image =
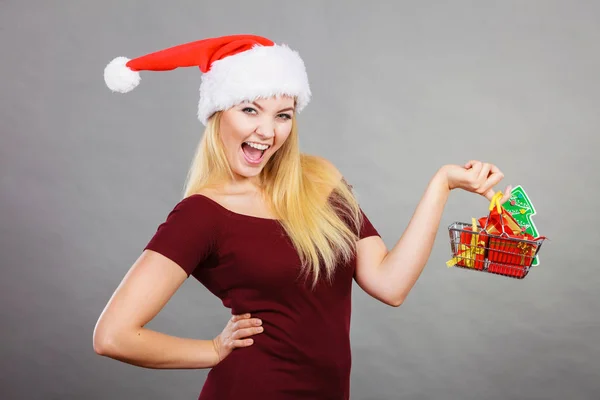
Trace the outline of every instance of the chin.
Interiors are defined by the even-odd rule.
[[[250,169],[242,168],[238,168],[233,170],[234,173],[239,176],[246,178],[251,178],[259,176],[262,171],[262,168],[254,168]]]

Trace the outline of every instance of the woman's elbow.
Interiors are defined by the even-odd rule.
[[[391,301],[386,304],[394,308],[402,306],[403,300],[399,299],[395,299]]]
[[[399,307],[404,303],[406,296],[407,295],[400,295],[402,296],[397,296],[388,301],[387,304],[392,307]]]
[[[93,348],[95,353],[103,356],[107,355],[108,341],[104,334],[100,334],[97,330],[94,330],[93,337]]]
[[[95,353],[99,355],[111,357],[114,353],[115,343],[117,342],[115,339],[116,333],[112,330],[98,323],[95,328],[93,334],[93,348]]]

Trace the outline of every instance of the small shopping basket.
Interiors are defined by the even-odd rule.
[[[544,237],[534,238],[529,235],[513,233],[505,222],[505,217],[512,226],[518,225],[512,216],[497,203],[501,194],[494,197],[490,206],[490,212],[483,227],[474,217],[471,224],[460,222],[454,222],[449,227],[450,244],[453,258],[447,262],[447,266],[453,266],[501,275],[513,278],[522,279],[528,274],[529,270],[545,239]],[[489,222],[493,220],[497,222],[493,228]],[[497,210],[496,218],[492,218],[492,212]]]

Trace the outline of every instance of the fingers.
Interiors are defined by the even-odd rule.
[[[470,190],[483,196],[490,200],[492,199],[495,193],[493,187],[499,183],[504,177],[504,175],[496,165],[489,163],[483,163],[477,160],[469,160],[464,166],[470,173],[473,188]],[[510,198],[510,194],[512,187],[508,186],[501,200],[501,205]]]
[[[250,327],[257,327],[262,325],[262,321],[261,320],[256,318],[251,318],[253,319],[248,319],[240,320],[234,323],[233,326],[233,330],[237,330]]]
[[[503,204],[509,200],[511,196],[512,186],[513,185],[508,185],[504,191],[503,196],[500,200],[500,204]],[[495,191],[492,189],[490,189],[483,194],[487,199],[491,201],[495,194]]]
[[[504,178],[504,175],[496,165],[490,164],[491,166],[491,170],[492,174],[500,175],[501,177],[500,179]]]
[[[478,177],[480,173],[483,166],[483,164],[479,161],[475,160],[471,160],[465,164],[465,168],[471,170],[471,173],[476,177]]]
[[[251,318],[251,314],[247,313],[242,315],[234,315],[231,319],[232,323],[230,341],[231,347],[246,347],[251,345],[255,342],[249,337],[263,332],[262,321],[257,318]]]
[[[471,160],[469,161],[465,164],[464,168],[469,169],[471,168],[476,164],[480,162],[476,160]]]
[[[245,339],[241,340],[233,340],[232,343],[232,347],[235,348],[247,347],[253,344],[253,339]]]
[[[504,178],[501,174],[493,174],[488,177],[488,179],[481,185],[479,193],[484,195]]]
[[[504,175],[498,167],[490,163],[483,163],[477,160],[469,160],[463,167],[469,171],[472,188],[468,190],[482,195],[491,201],[491,200],[495,194],[493,187],[499,183],[504,177]],[[509,184],[504,191],[503,196],[500,200],[500,204],[503,204],[510,199],[512,188]]]
[[[481,194],[489,200],[491,201],[495,193],[495,192],[492,188],[498,183],[499,183],[502,178],[502,176],[496,175],[492,175],[481,189],[480,194]]]
[[[235,331],[232,336],[232,339],[236,340],[241,339],[248,338],[251,336],[259,334],[263,332],[263,328],[264,327],[261,326],[257,327],[253,327],[241,329]]]
[[[477,192],[484,195],[490,189],[496,184],[491,182],[493,177],[494,177],[494,173],[492,172],[490,177],[490,173],[492,169],[493,165],[485,162],[482,166],[478,176],[477,177],[477,185],[479,189]]]
[[[501,181],[504,177],[504,175],[497,166],[491,164],[490,175],[482,188],[482,194],[489,200],[491,200],[495,194],[495,192],[492,188]],[[504,192],[502,197],[500,200],[500,204],[502,204],[510,198],[512,188],[509,184]]]
[[[509,200],[511,196],[512,186],[513,185],[508,185],[505,190],[504,193],[504,195],[500,201],[500,204],[503,204]]]
[[[233,315],[231,318],[231,322],[236,322],[243,319],[247,319],[250,318],[251,315],[248,313],[244,314],[238,315]]]
[[[493,166],[491,164],[487,163],[483,163],[480,171],[478,174],[478,181],[482,183],[483,184],[485,184],[488,177],[489,176]]]

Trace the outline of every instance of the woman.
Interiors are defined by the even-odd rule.
[[[502,179],[502,173],[491,164],[472,161],[463,166],[448,165],[440,168],[431,181],[407,228],[391,252],[359,206],[350,188],[334,165],[322,158],[299,153],[296,115],[308,104],[311,94],[303,62],[296,52],[260,36],[236,35],[193,42],[131,60],[119,57],[107,66],[104,80],[113,91],[127,92],[139,84],[139,70],[168,70],[185,66],[199,66],[203,72],[197,116],[207,126],[188,175],[184,199],[177,204],[158,229],[111,298],[100,317],[94,332],[94,346],[96,353],[146,368],[211,368],[199,399],[349,399],[351,357],[349,336],[352,279],[371,296],[395,308],[403,302],[427,262],[450,190],[460,188],[492,198],[494,185]],[[152,320],[191,274],[229,307],[233,315],[222,332],[212,340],[181,339],[143,328]]]

